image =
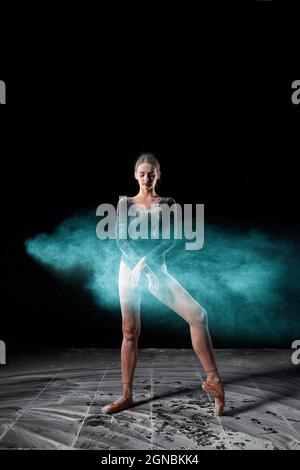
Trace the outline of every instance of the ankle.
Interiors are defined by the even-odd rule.
[[[124,398],[132,398],[132,385],[130,384],[123,384],[123,394]]]
[[[221,378],[219,372],[216,370],[212,370],[214,371],[210,371],[206,372],[207,376],[207,378],[208,382],[213,383],[219,383],[221,382]]]

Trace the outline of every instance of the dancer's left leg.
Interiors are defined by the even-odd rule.
[[[214,395],[216,404],[216,414],[221,415],[224,404],[224,393],[220,376],[217,367],[214,355],[212,343],[208,326],[207,312],[174,277],[169,274],[165,264],[163,267],[157,271],[156,275],[158,281],[157,286],[149,283],[148,287],[151,293],[162,302],[177,313],[189,323],[191,338],[193,348],[203,367],[207,375],[207,378],[203,385],[210,395],[216,390]]]

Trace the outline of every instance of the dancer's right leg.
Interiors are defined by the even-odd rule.
[[[105,406],[102,410],[107,413],[113,413],[131,407],[133,403],[132,393],[134,376],[138,354],[138,340],[140,332],[140,292],[139,287],[133,288],[128,279],[132,270],[121,260],[119,274],[119,292],[122,317],[122,327],[123,337],[121,350],[122,385],[123,389],[121,396],[115,402]]]

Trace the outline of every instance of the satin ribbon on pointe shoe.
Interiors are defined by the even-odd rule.
[[[204,390],[210,395],[215,398],[215,415],[217,416],[221,416],[225,403],[225,396],[223,386],[221,381],[215,384],[209,383],[206,378],[202,385],[202,389]]]

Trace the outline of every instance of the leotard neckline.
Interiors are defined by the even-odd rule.
[[[134,204],[139,207],[144,208],[142,209],[147,210],[151,209],[152,205],[156,205],[160,204],[161,200],[162,202],[163,197],[160,197],[159,201],[151,204],[151,205],[147,207],[135,202],[134,199],[135,198],[129,197]]]

